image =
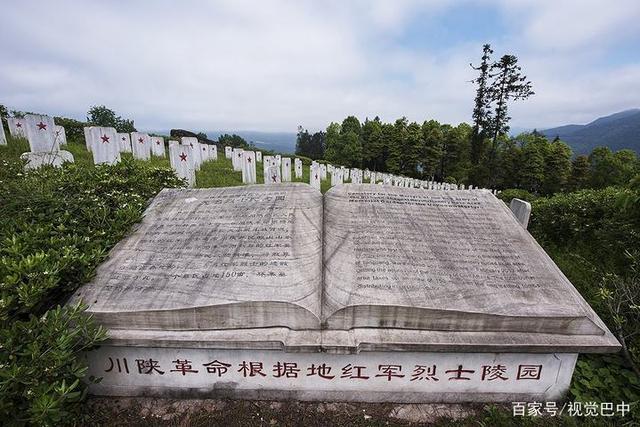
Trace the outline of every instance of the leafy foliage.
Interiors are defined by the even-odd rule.
[[[111,127],[115,128],[117,132],[126,132],[128,133],[136,131],[133,120],[125,119],[118,115],[112,110],[103,105],[99,106],[92,106],[87,113],[87,121],[89,124],[94,126]]]
[[[88,166],[81,163],[67,164],[61,168],[46,167],[34,171],[22,172],[23,163],[17,159],[17,153],[24,151],[23,141],[10,140],[8,146],[0,148],[0,155],[4,159],[0,173],[0,393],[0,418],[9,423],[54,425],[64,421],[69,422],[85,392],[85,385],[80,381],[87,369],[80,353],[104,339],[104,332],[84,315],[82,306],[58,308],[76,288],[93,277],[95,269],[113,245],[123,237],[132,225],[139,220],[148,200],[162,188],[183,185],[170,169],[151,166],[127,158],[115,166]]]

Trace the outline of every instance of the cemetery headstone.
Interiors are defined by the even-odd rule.
[[[257,182],[256,171],[256,165],[255,152],[251,151],[243,151],[243,159],[242,180],[244,184],[254,184]]]
[[[298,178],[302,178],[303,174],[302,165],[303,167],[302,161],[301,159],[295,158],[294,163],[295,177]]]
[[[165,151],[164,138],[155,136],[150,138],[151,140],[151,149],[152,155],[159,157],[165,157]]]
[[[43,115],[39,115],[27,114],[24,119],[27,131],[27,136],[29,143],[31,152],[50,152],[59,151],[59,145],[55,137],[55,126],[53,118]]]
[[[193,165],[195,172],[200,170],[203,159],[202,160],[201,150],[199,146],[200,143],[196,137],[181,137],[181,144],[188,146],[192,149],[191,153],[191,157],[193,161]]]
[[[6,139],[4,128],[1,117],[0,118],[0,145],[7,145],[7,137]]]
[[[233,157],[233,151],[232,147],[228,146],[225,146],[225,157],[228,159],[232,159]]]
[[[26,133],[26,121],[22,118],[16,118],[8,117],[7,119],[9,131],[11,136],[15,138],[26,138],[27,134]]]
[[[257,162],[261,162],[263,161],[262,157],[262,152],[260,151],[256,151],[256,160]]]
[[[91,131],[91,126],[87,126],[89,127],[84,127],[83,130],[85,141],[85,145],[87,149],[87,151],[91,152],[92,146],[92,141],[91,134],[90,129]]]
[[[55,138],[59,145],[65,145],[67,144],[66,133],[65,128],[62,126],[56,125],[55,128]]]
[[[510,209],[513,213],[523,228],[527,229],[530,217],[531,211],[531,204],[528,202],[517,198],[513,198],[510,203]]]
[[[170,164],[175,171],[177,176],[187,181],[189,187],[193,187],[195,184],[195,166],[194,162],[193,149],[190,145],[184,144],[176,144],[178,143],[169,145],[169,150]]]
[[[291,159],[289,158],[281,158],[281,162],[282,172],[281,171],[282,182],[290,182],[291,180]]]
[[[131,138],[132,150],[134,158],[142,160],[149,160],[151,157],[151,144],[149,135],[145,133],[135,132],[131,132]]]
[[[130,153],[132,152],[132,148],[130,134],[128,133],[117,133],[117,138],[119,142],[119,148],[121,153]]]
[[[19,157],[26,162],[25,169],[36,169],[42,166],[46,166],[61,167],[66,162],[74,163],[74,158],[71,152],[63,150],[57,150],[59,151],[45,152],[28,152],[24,153]]]
[[[117,137],[117,133],[114,128],[106,127],[91,127],[90,134],[93,158],[94,164],[104,164],[113,165],[121,161],[120,152],[120,142]]]

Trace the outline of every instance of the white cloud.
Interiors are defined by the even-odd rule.
[[[317,130],[350,114],[393,120],[404,115],[413,121],[431,118],[454,123],[469,119],[473,98],[472,71],[467,64],[477,62],[483,40],[473,40],[429,50],[397,44],[405,29],[419,17],[433,22],[455,2],[445,1],[302,2],[280,1],[90,2],[79,4],[65,0],[56,2],[26,1],[4,4],[0,18],[0,39],[5,40],[0,57],[0,102],[14,108],[83,117],[90,104],[106,104],[144,129],[191,128],[198,130],[228,129],[295,130],[298,123]],[[601,2],[484,2],[499,8],[508,19],[509,32],[495,42],[496,53],[516,52],[535,87],[536,96],[512,108],[513,126],[543,126],[583,119],[633,106],[640,94],[639,64],[608,66],[601,63],[603,54],[614,44],[637,36],[637,29],[628,25],[640,13],[640,6],[623,0],[606,9]]]

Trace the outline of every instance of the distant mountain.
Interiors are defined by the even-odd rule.
[[[631,109],[597,119],[585,125],[572,124],[539,131],[551,140],[557,136],[571,146],[575,154],[589,154],[595,147],[606,146],[615,151],[627,148],[640,153],[640,109]]]
[[[233,131],[235,130],[222,131],[216,130],[218,131],[207,131],[206,133],[209,138],[217,140],[220,135],[227,134],[235,134],[240,136],[248,142],[253,142],[257,148],[265,150],[270,150],[281,153],[295,154],[295,150],[297,134],[292,132],[272,132],[250,131]]]

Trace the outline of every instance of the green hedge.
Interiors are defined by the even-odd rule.
[[[83,313],[83,307],[61,307],[72,291],[93,277],[95,269],[115,243],[119,241],[140,218],[149,200],[162,188],[183,185],[170,169],[154,167],[126,158],[119,165],[89,167],[70,163],[59,169],[46,168],[26,173],[22,172],[22,162],[16,159],[18,142],[10,141],[10,147],[0,147],[2,162],[0,170],[0,307],[0,416],[8,424],[38,424],[53,425],[74,420],[85,392],[81,379],[87,369],[79,356],[80,352],[97,344],[104,338],[104,331]]]

